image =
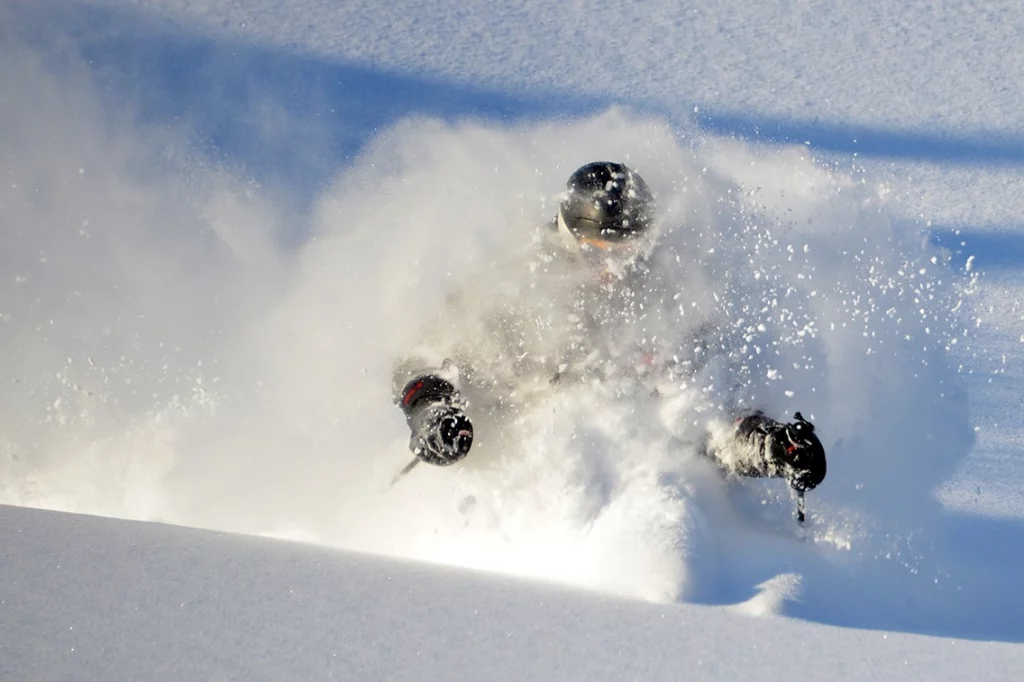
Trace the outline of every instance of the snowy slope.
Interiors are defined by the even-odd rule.
[[[1024,562],[1019,363],[1024,331],[1020,241],[1013,209],[1020,195],[1016,73],[1002,68],[1018,54],[1013,6],[961,14],[860,2],[825,14],[810,4],[781,31],[754,7],[680,12],[675,3],[652,3],[641,22],[632,10],[567,3],[556,17],[528,3],[512,9],[421,3],[385,12],[365,4],[108,3],[0,4],[4,29],[0,81],[8,105],[0,109],[0,273],[0,503],[259,534],[560,584],[539,589],[553,600],[578,598],[564,587],[661,606],[578,597],[601,626],[574,655],[572,669],[647,678],[645,671],[599,657],[608,640],[652,629],[646,660],[678,638],[679,623],[697,622],[705,638],[681,660],[656,654],[655,678],[682,664],[711,661],[710,678],[743,675],[724,644],[758,627],[788,655],[769,675],[782,676],[796,641],[846,651],[850,678],[878,675],[903,649],[873,667],[874,635],[833,626],[1017,642],[1024,638],[1024,600],[1016,586]],[[554,209],[567,173],[594,158],[619,158],[643,171],[663,210],[662,247],[679,259],[670,281],[693,308],[717,313],[742,367],[704,372],[670,405],[615,401],[595,391],[559,395],[511,434],[508,447],[446,471],[421,468],[391,491],[386,483],[407,458],[403,420],[389,402],[389,367],[416,328],[470,278],[500,287],[494,271]],[[721,404],[735,397],[784,416],[799,408],[818,424],[830,454],[830,478],[809,497],[810,526],[797,533],[785,490],[766,482],[723,485],[681,442],[721,416]],[[191,562],[244,562],[207,535],[2,509],[1,517],[45,545],[79,551],[64,535],[84,526],[166,550],[165,537],[200,545]],[[334,582],[400,569],[379,559],[243,541],[232,536],[224,544],[330,570]],[[411,575],[469,591],[471,599],[547,622],[527,592],[507,599],[502,579],[413,566]],[[991,677],[1011,679],[1016,647],[946,649],[940,640],[899,636],[907,654],[946,657],[951,679],[994,650]],[[22,648],[87,606],[52,604],[33,620],[1,621]],[[8,552],[18,570],[51,581],[62,558],[39,568],[28,548]],[[240,604],[214,627],[266,619],[262,605]],[[238,642],[216,640],[230,653],[211,670],[247,669]],[[669,59],[636,52],[645,35],[650,45],[693,45]],[[157,559],[139,569],[172,583],[189,581]],[[78,577],[84,589],[108,568],[89,554]],[[120,634],[100,629],[84,648],[92,657]],[[371,604],[355,596],[335,607],[370,619]],[[536,659],[538,677],[559,677],[561,658]],[[732,611],[779,614],[801,619],[760,624]],[[447,592],[430,596],[423,608],[449,614]],[[413,671],[417,661],[385,650],[368,667],[396,659]],[[663,330],[672,336],[692,332],[692,313]],[[608,39],[576,50],[565,32]],[[376,612],[370,638],[395,627]],[[406,618],[433,629],[435,614],[415,612]],[[452,676],[448,659],[437,659],[430,676]],[[181,630],[167,627],[152,636],[180,643]],[[995,48],[961,58],[982,36]],[[552,627],[537,639],[569,647]],[[949,45],[921,63],[920,46]],[[16,600],[26,577],[4,587]],[[317,625],[299,620],[294,639]]]
[[[139,10],[146,16],[162,16],[192,32],[266,46],[394,79],[392,88],[426,80],[430,87],[416,88],[415,99],[428,108],[437,94],[452,88],[488,93],[484,99],[507,114],[516,97],[529,98],[534,112],[566,104],[575,110],[622,101],[680,122],[694,114],[713,131],[810,145],[820,152],[870,166],[874,175],[892,177],[907,217],[925,217],[941,224],[1011,227],[1019,223],[1015,201],[1023,189],[1017,169],[1024,158],[1021,67],[1024,51],[1018,39],[1024,19],[1013,0],[974,0],[939,6],[924,2],[792,3],[701,2],[647,0],[639,4],[582,0],[550,6],[534,1],[498,5],[482,0],[439,0],[396,3],[384,11],[368,0],[340,3],[318,0],[248,2],[168,0],[117,0],[87,4]]]
[[[695,606],[653,605],[600,597],[532,583],[240,536],[3,507],[0,538],[7,559],[0,575],[0,680],[128,679],[163,680],[199,679],[296,680],[323,679],[382,680],[450,680],[721,679],[791,680],[795,669],[806,679],[1014,679],[1024,662],[1021,646],[817,626],[797,621],[753,618],[742,611],[759,608],[755,602],[734,610]]]

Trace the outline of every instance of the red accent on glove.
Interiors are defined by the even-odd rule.
[[[423,386],[423,382],[419,381],[408,390],[405,394],[402,399],[402,404],[405,408],[411,403],[412,399],[415,395]]]

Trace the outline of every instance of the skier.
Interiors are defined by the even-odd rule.
[[[557,383],[589,381],[628,383],[642,375],[647,390],[663,379],[671,381],[698,368],[715,341],[706,329],[699,330],[700,338],[672,344],[679,313],[671,307],[672,289],[651,263],[655,209],[653,196],[642,176],[619,162],[594,162],[581,167],[568,178],[565,195],[549,228],[540,231],[532,252],[520,261],[525,271],[508,277],[516,286],[504,286],[501,276],[491,279],[499,285],[474,287],[456,296],[439,324],[419,335],[419,349],[397,363],[394,378],[395,401],[403,411],[411,431],[410,448],[416,456],[406,471],[419,461],[446,467],[467,456],[474,442],[474,426],[466,412],[468,403],[478,410],[507,414]],[[798,415],[795,423],[784,425],[758,413],[739,419],[732,444],[701,448],[728,472],[744,476],[784,477],[799,492],[813,488],[824,478],[824,453],[811,425]],[[737,458],[725,455],[727,449],[745,454]]]
[[[606,379],[610,373],[604,347],[598,348],[596,328],[614,322],[620,328],[637,317],[633,313],[642,303],[638,282],[649,275],[643,258],[649,253],[654,201],[646,182],[635,171],[617,162],[595,162],[579,168],[567,181],[567,191],[555,219],[539,231],[529,253],[517,262],[522,271],[495,274],[454,296],[439,323],[418,334],[419,343],[409,355],[397,363],[394,375],[395,400],[404,413],[411,431],[410,448],[419,460],[445,467],[466,457],[474,440],[474,428],[465,411],[470,401],[476,410],[512,412],[532,387],[546,389],[553,383],[594,376]],[[475,395],[468,402],[463,395],[467,390]]]

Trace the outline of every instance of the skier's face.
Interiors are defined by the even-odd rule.
[[[567,250],[577,254],[592,268],[603,276],[609,274],[621,277],[626,270],[644,255],[646,248],[645,240],[639,239],[624,241],[616,241],[590,237],[583,237],[575,235],[569,230],[559,213],[556,219],[557,229]]]

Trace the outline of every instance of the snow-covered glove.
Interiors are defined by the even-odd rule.
[[[440,466],[447,466],[464,458],[471,449],[473,438],[473,426],[464,412],[465,403],[458,392],[450,382],[433,374],[425,374],[417,377],[408,382],[401,393],[400,406],[405,415],[411,432],[410,449],[421,461]]]

